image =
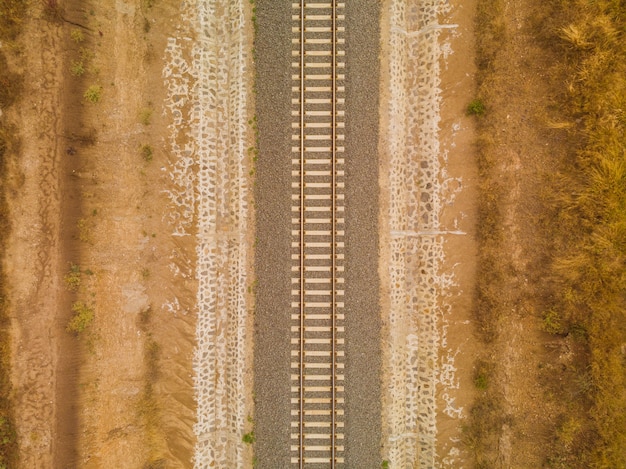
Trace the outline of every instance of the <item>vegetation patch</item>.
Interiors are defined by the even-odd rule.
[[[558,386],[548,374],[564,367],[555,361],[546,365],[545,399],[551,399],[562,412],[555,424],[550,442],[545,445],[547,468],[626,468],[626,299],[626,117],[626,11],[622,0],[549,0],[542,3],[537,2],[529,29],[543,49],[558,59],[545,71],[548,78],[559,77],[560,90],[549,98],[563,119],[545,124],[548,130],[561,132],[571,151],[565,163],[546,176],[546,231],[553,249],[545,255],[546,282],[539,286],[545,307],[540,318],[542,330],[554,336],[555,344],[567,343],[577,355],[559,375]],[[503,278],[510,274],[497,254],[504,244],[498,229],[501,223],[499,195],[504,190],[491,171],[496,163],[491,146],[497,127],[487,112],[478,122],[477,162],[480,177],[478,223],[479,252],[475,310],[478,334],[487,345],[497,339],[499,322],[503,309],[499,293]],[[504,424],[501,405],[502,399],[486,373],[477,365],[474,379],[477,395],[464,432],[467,445],[473,451],[475,467],[492,467],[493,453]],[[478,0],[476,29],[479,94],[491,85],[497,72],[497,57],[507,33],[503,0]]]
[[[161,351],[160,345],[155,341],[152,331],[152,325],[153,311],[150,306],[140,312],[138,318],[138,326],[144,335],[144,361],[145,371],[143,389],[138,404],[138,414],[141,419],[146,430],[150,452],[149,461],[143,467],[166,467],[158,465],[163,461],[159,453],[160,412],[160,408],[158,402],[155,389],[155,385],[159,377],[160,372],[159,363]]]
[[[251,431],[243,435],[242,440],[244,443],[248,444],[252,444],[256,441],[256,437],[254,431]]]
[[[79,29],[72,29],[70,32],[70,36],[72,40],[76,43],[81,43],[85,40],[83,32]]]
[[[17,38],[21,31],[21,27],[24,19],[27,6],[27,0],[0,0],[0,40],[5,41],[13,41]]]
[[[485,112],[485,106],[482,100],[475,98],[468,104],[467,109],[466,111],[468,115],[475,115],[480,116],[484,114]]]
[[[0,468],[8,468],[17,466],[18,449],[11,398],[10,366],[11,360],[11,351],[9,330],[10,320],[7,313],[5,272],[0,269]],[[22,91],[22,76],[11,70],[7,54],[20,49],[15,42],[20,35],[25,17],[27,5],[27,0],[0,0],[0,42],[3,46],[0,50],[0,108],[5,109],[17,102]],[[0,120],[0,183],[2,187],[0,191],[0,264],[5,254],[5,243],[9,233],[8,210],[5,189],[6,168],[8,159],[19,152],[18,131],[3,116]]]
[[[571,138],[577,142],[578,150],[572,157],[572,164],[562,170],[564,183],[557,190],[555,234],[557,245],[550,270],[554,279],[551,307],[544,319],[544,328],[553,334],[570,335],[585,352],[569,380],[578,394],[566,400],[571,410],[563,418],[554,435],[554,454],[551,459],[554,467],[626,467],[626,321],[626,139],[626,44],[623,34],[626,29],[626,11],[621,0],[606,0],[599,2],[552,0],[546,39],[554,44],[563,58],[562,66],[568,79],[563,105],[569,116]]]
[[[151,145],[147,144],[143,144],[140,148],[140,153],[145,162],[151,162],[153,158],[153,149]]]
[[[80,61],[73,61],[70,67],[70,71],[72,75],[78,77],[82,76],[85,72],[84,62]]]
[[[78,335],[83,332],[92,324],[95,317],[94,309],[81,301],[75,301],[72,306],[72,312],[74,313],[67,326],[67,331]]]
[[[68,290],[74,292],[78,291],[81,284],[81,274],[80,267],[76,264],[71,263],[69,270],[64,277],[64,281]]]
[[[139,118],[141,123],[146,126],[150,124],[151,122],[153,110],[149,107],[145,108],[141,109],[139,113]]]
[[[99,85],[90,85],[85,92],[83,96],[87,101],[93,104],[97,103],[101,100],[103,88]]]

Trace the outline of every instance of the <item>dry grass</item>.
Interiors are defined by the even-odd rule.
[[[154,387],[159,377],[160,372],[159,363],[161,351],[160,346],[156,341],[152,333],[152,320],[153,312],[150,306],[139,314],[138,321],[138,326],[145,336],[144,343],[144,360],[145,372],[143,389],[138,404],[138,413],[144,424],[148,441],[148,446],[150,450],[149,461],[144,464],[144,468],[150,468],[165,467],[160,465],[163,461],[160,456],[158,448],[158,438],[160,430],[160,409]]]
[[[626,468],[626,355],[624,349],[626,342],[626,144],[624,137],[626,130],[626,43],[622,34],[626,27],[626,10],[619,0],[596,2],[553,0],[554,11],[559,11],[561,24],[557,31],[562,43],[556,42],[568,59],[567,70],[570,77],[569,99],[562,104],[583,125],[573,134],[580,146],[573,165],[564,175],[570,186],[559,195],[560,209],[568,217],[567,230],[554,230],[562,248],[555,254],[552,271],[555,281],[554,301],[551,310],[565,332],[574,333],[587,351],[578,376],[586,375],[588,379],[581,388],[581,400],[588,405],[573,404],[572,414],[565,417],[555,436],[557,450],[554,467],[564,467],[577,460],[587,467]]]
[[[548,178],[544,194],[547,213],[544,228],[554,250],[545,254],[548,280],[541,288],[546,301],[542,330],[571,340],[577,351],[570,370],[559,375],[559,383],[547,372],[544,383],[546,396],[558,403],[562,412],[549,443],[541,442],[548,455],[545,463],[548,467],[569,468],[626,468],[626,279],[626,110],[626,11],[622,0],[549,0],[541,4],[532,29],[545,50],[560,58],[545,72],[563,77],[561,90],[550,97],[560,112],[559,121],[546,120],[546,128],[566,133],[568,144],[575,148],[565,165]],[[479,255],[475,316],[479,335],[487,345],[496,339],[501,311],[500,286],[506,272],[499,254],[503,242],[499,237],[501,188],[495,175],[490,148],[495,128],[488,112],[478,122],[479,143],[477,149],[480,178],[478,239]],[[479,390],[466,427],[466,442],[475,455],[475,467],[491,467],[490,450],[496,443],[502,422],[497,420],[499,395],[488,387]],[[497,70],[494,65],[502,40],[507,36],[501,0],[479,0],[476,24],[480,98],[482,86],[488,86]],[[547,370],[557,369],[558,363],[547,363]],[[475,377],[481,388],[485,380]]]
[[[493,383],[494,363],[483,359],[478,359],[474,366],[473,379],[477,392],[477,396],[469,410],[469,415],[463,427],[463,440],[466,447],[473,455],[475,468],[487,468],[494,467],[497,459],[497,452],[499,432],[503,424],[507,422],[507,418],[503,410],[502,399]]]
[[[9,319],[7,315],[5,299],[5,283],[4,272],[0,270],[0,467],[15,467],[17,459],[17,445],[11,401],[10,364],[11,359],[10,352]],[[15,103],[19,98],[22,88],[22,77],[9,69],[6,53],[17,49],[15,42],[19,35],[25,16],[27,4],[26,0],[0,0],[0,42],[4,43],[0,54],[0,107],[5,108]],[[3,117],[0,121],[0,185],[5,186],[7,160],[19,151],[19,141],[16,130]],[[5,254],[5,241],[9,233],[8,210],[6,196],[3,188],[0,192],[0,262]]]

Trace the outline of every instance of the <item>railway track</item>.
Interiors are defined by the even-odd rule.
[[[291,375],[291,467],[342,467],[344,462],[344,290],[344,95],[345,40],[344,33],[344,3],[333,0],[302,0],[292,5],[292,254]]]

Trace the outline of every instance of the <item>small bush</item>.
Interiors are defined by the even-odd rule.
[[[256,438],[253,430],[251,432],[244,434],[242,438],[242,441],[247,444],[252,444],[255,442]]]
[[[93,308],[90,307],[81,301],[75,301],[72,306],[72,310],[74,313],[67,326],[66,331],[76,334],[81,333],[89,327],[93,321],[95,316]]]
[[[82,31],[78,29],[74,29],[70,32],[70,36],[72,40],[76,43],[82,43],[84,40],[84,36]]]
[[[542,324],[542,329],[546,332],[552,334],[564,334],[564,328],[563,323],[559,313],[553,310],[549,310],[543,314],[544,316]]]
[[[148,162],[152,161],[153,157],[153,151],[152,147],[148,144],[143,144],[140,149],[140,153],[143,159],[147,162]]]
[[[96,85],[91,85],[85,92],[83,96],[88,101],[93,104],[98,103],[101,99],[103,89],[102,86]]]
[[[478,390],[485,390],[489,387],[491,376],[493,372],[493,364],[487,362],[483,360],[478,360],[475,365],[473,379],[474,384]]]
[[[485,106],[481,99],[475,98],[468,104],[467,109],[466,111],[468,115],[473,115],[480,116],[484,114],[485,112]]]
[[[64,279],[67,289],[73,292],[76,292],[80,286],[81,282],[81,274],[80,267],[75,264],[71,264],[69,272],[64,276]]]
[[[148,108],[143,108],[140,112],[139,117],[140,115],[140,122],[144,125],[148,126],[151,122],[152,113],[152,109]]]
[[[71,65],[70,70],[72,75],[78,77],[82,76],[85,72],[85,70],[84,65],[82,61],[73,61]]]
[[[78,230],[79,240],[83,242],[91,242],[91,231],[89,223],[87,219],[82,218],[77,221],[77,226]]]

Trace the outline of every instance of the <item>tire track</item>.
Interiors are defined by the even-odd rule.
[[[62,31],[59,25],[35,19],[42,13],[35,5],[31,20],[26,23],[23,37],[26,44],[25,90],[21,110],[22,148],[18,169],[25,181],[12,204],[13,231],[8,244],[7,269],[11,295],[10,313],[14,320],[13,379],[15,395],[15,413],[20,454],[19,467],[55,467],[57,429],[56,384],[58,378],[57,367],[59,326],[59,307],[63,306],[58,276],[61,265],[59,236],[61,213],[59,183],[58,135],[62,133],[61,120],[62,60],[59,55],[62,45]]]

